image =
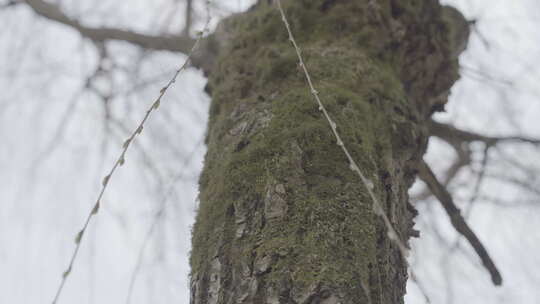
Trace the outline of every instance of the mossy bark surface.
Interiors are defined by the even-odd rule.
[[[407,264],[394,244],[389,240],[384,222],[373,212],[373,203],[343,154],[311,94],[277,10],[272,4],[261,3],[244,13],[230,18],[224,23],[230,36],[210,77],[208,85],[212,98],[207,138],[208,151],[200,181],[200,204],[193,232],[191,260],[191,304],[242,303],[402,303],[407,277]],[[363,172],[373,183],[376,194],[402,241],[406,243],[413,232],[414,209],[408,202],[407,191],[415,178],[414,166],[424,152],[427,139],[424,125],[434,108],[445,102],[446,93],[457,76],[456,60],[449,55],[448,26],[440,17],[440,5],[435,0],[393,1],[298,0],[282,2],[321,99],[336,123],[345,143]]]

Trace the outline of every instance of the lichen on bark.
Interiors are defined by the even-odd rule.
[[[272,5],[261,3],[246,13],[235,16],[226,21],[230,39],[210,77],[208,87],[212,97],[207,138],[208,151],[200,181],[200,204],[193,232],[191,260],[191,302],[195,304],[210,303],[369,303],[360,282],[366,282],[372,303],[401,303],[405,289],[407,264],[397,248],[388,238],[385,225],[373,211],[373,204],[336,142],[306,84],[278,12]],[[325,105],[332,116],[345,143],[365,175],[374,182],[376,193],[399,236],[405,243],[412,234],[412,218],[415,212],[408,202],[407,190],[414,180],[414,165],[424,153],[426,138],[424,124],[434,105],[457,77],[456,60],[451,58],[447,40],[448,28],[440,17],[440,7],[437,1],[348,1],[299,0],[283,2],[306,62]]]

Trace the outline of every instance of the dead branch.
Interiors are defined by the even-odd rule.
[[[440,202],[450,218],[451,223],[456,230],[457,231],[466,238],[478,255],[487,271],[490,273],[492,281],[496,286],[500,286],[502,283],[502,278],[499,271],[480,240],[468,225],[461,214],[460,209],[455,204],[450,194],[444,186],[439,182],[429,166],[423,161],[419,165],[418,169],[419,171],[418,175],[427,185]]]

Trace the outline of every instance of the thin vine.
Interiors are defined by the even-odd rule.
[[[107,175],[102,180],[101,184],[102,186],[97,198],[91,210],[87,216],[82,228],[75,236],[75,248],[71,256],[68,266],[62,275],[61,281],[56,291],[52,304],[56,304],[61,296],[64,286],[71,274],[81,246],[82,241],[89,225],[94,216],[98,214],[103,196],[109,185],[112,177],[118,168],[124,165],[126,154],[132,142],[142,133],[145,124],[153,112],[159,108],[162,99],[167,91],[176,81],[181,72],[186,69],[192,56],[199,46],[204,36],[204,33],[208,32],[211,19],[208,12],[210,0],[206,0],[206,4],[208,16],[202,31],[197,32],[197,38],[182,65],[176,71],[172,77],[165,86],[161,88],[158,96],[148,109],[138,125],[131,134],[124,142],[120,153]]]
[[[310,91],[318,105],[318,109],[322,112],[330,127],[334,135],[336,142],[349,161],[349,168],[358,175],[363,185],[366,189],[372,201],[374,213],[381,217],[388,231],[388,237],[398,248],[403,258],[406,260],[410,252],[399,237],[390,220],[386,214],[380,202],[377,198],[374,192],[374,183],[365,176],[350,153],[342,139],[337,129],[337,125],[332,119],[320,98],[319,93],[314,86],[306,65],[301,54],[301,50],[296,41],[292,32],[291,28],[281,4],[281,0],[277,0],[276,3],[289,36],[289,40],[294,48],[299,62],[299,65],[302,69],[309,87]],[[431,303],[421,284],[417,284],[420,288],[427,303]],[[370,300],[370,295],[367,291],[367,285],[362,280],[361,284],[367,296]],[[416,276],[410,268],[411,277],[413,281],[417,282]]]

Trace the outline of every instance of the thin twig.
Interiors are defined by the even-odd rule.
[[[109,184],[111,179],[117,168],[123,165],[125,161],[125,156],[132,142],[143,130],[145,123],[153,112],[160,106],[161,100],[169,88],[171,86],[175,83],[178,76],[188,65],[189,62],[192,55],[199,45],[204,33],[208,31],[210,21],[210,17],[206,23],[203,31],[199,32],[196,40],[188,54],[184,62],[165,86],[161,90],[156,100],[151,105],[137,127],[128,138],[124,141],[121,152],[108,174],[102,179],[102,187],[91,211],[87,216],[82,228],[77,234],[75,238],[75,243],[76,245],[67,268],[64,272],[59,286],[52,302],[53,304],[57,303],[67,280],[72,271],[74,263],[78,255],[81,246],[81,242],[92,218],[98,213],[102,198]]]
[[[422,295],[424,299],[425,303],[430,304],[431,302],[430,298],[428,297],[427,292],[423,284],[420,283],[420,282],[413,271],[412,272],[412,268],[409,268],[409,274],[413,282],[417,285],[418,289]]]
[[[162,199],[159,205],[159,210],[155,214],[152,222],[144,238],[141,246],[138,252],[137,260],[131,277],[125,304],[131,303],[131,299],[133,292],[136,280],[140,271],[145,252],[151,237],[160,220],[162,219],[166,209],[168,200],[175,190],[175,186],[185,175],[185,169],[195,155],[199,148],[202,144],[204,140],[200,139],[197,143],[195,147],[184,160],[177,174],[170,183],[165,194]]]
[[[477,141],[482,142],[488,145],[494,145],[500,143],[513,142],[530,144],[540,146],[540,138],[520,136],[486,136],[476,133],[459,129],[451,125],[434,121],[432,120],[429,124],[429,129],[432,135],[436,136],[445,140],[461,142],[472,142]]]
[[[480,171],[478,172],[478,176],[474,187],[473,192],[469,201],[467,209],[465,211],[465,218],[468,218],[476,201],[478,198],[480,193],[480,189],[483,183],[485,174],[489,160],[489,151],[491,147],[491,146],[486,144],[484,148],[482,161],[481,164]]]
[[[183,34],[187,36],[189,33],[191,29],[193,13],[193,0],[188,0],[186,1],[185,16],[185,22]]]

